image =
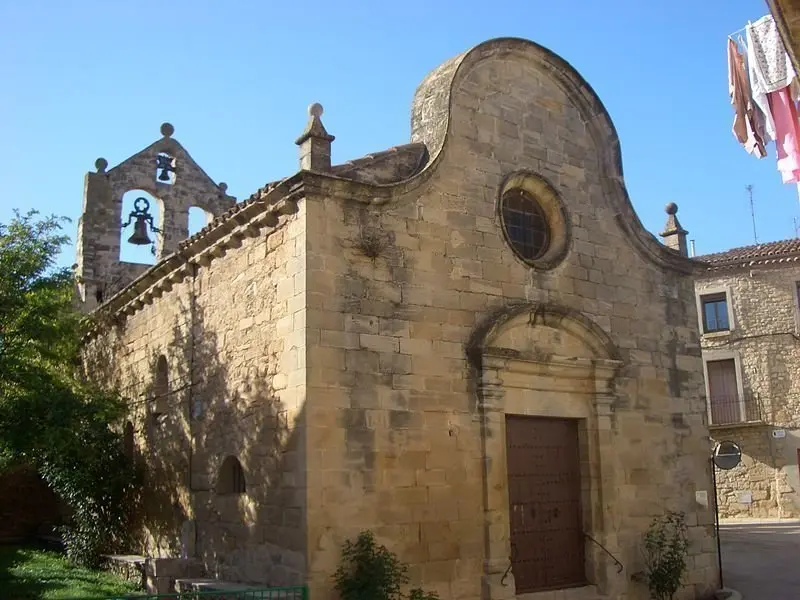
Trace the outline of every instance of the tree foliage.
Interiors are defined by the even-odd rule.
[[[69,239],[61,231],[63,220],[55,217],[40,218],[35,210],[24,215],[17,213],[8,225],[0,223],[0,461],[0,466],[25,462],[36,467],[45,480],[72,509],[72,520],[63,532],[69,555],[78,562],[91,565],[96,563],[100,554],[123,542],[134,507],[136,479],[130,460],[124,455],[121,434],[111,427],[124,416],[125,404],[115,392],[100,389],[81,377],[78,369],[81,333],[85,322],[72,307],[72,277],[68,270],[55,268],[57,256]]]

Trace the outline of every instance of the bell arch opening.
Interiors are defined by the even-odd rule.
[[[158,241],[163,225],[163,204],[160,200],[144,190],[137,189],[126,192],[122,197],[122,207],[119,240],[120,253],[119,258],[120,262],[151,265],[155,264]]]
[[[214,219],[214,215],[210,212],[197,206],[193,206],[188,209],[188,236],[191,237],[208,225]]]

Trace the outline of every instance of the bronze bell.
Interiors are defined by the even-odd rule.
[[[160,229],[154,226],[153,219],[149,212],[149,203],[146,198],[140,197],[135,200],[134,205],[134,210],[129,214],[128,221],[121,225],[123,229],[129,225],[135,218],[133,234],[128,238],[128,242],[135,245],[147,245],[152,243],[147,231],[148,224],[154,233],[160,233]]]
[[[152,242],[147,233],[147,226],[144,215],[137,215],[134,225],[134,230],[132,234],[128,239],[128,242],[135,245],[150,245]]]

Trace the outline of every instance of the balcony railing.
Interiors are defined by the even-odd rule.
[[[762,422],[762,413],[760,404],[757,397],[747,394],[729,396],[721,395],[713,395],[709,398],[710,410],[710,425],[729,425],[733,424]]]

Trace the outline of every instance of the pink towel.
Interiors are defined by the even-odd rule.
[[[775,124],[776,137],[775,138],[778,160],[777,166],[782,176],[783,183],[800,183],[800,129],[796,107],[791,97],[789,85],[775,92],[770,92],[767,96],[771,114]]]

